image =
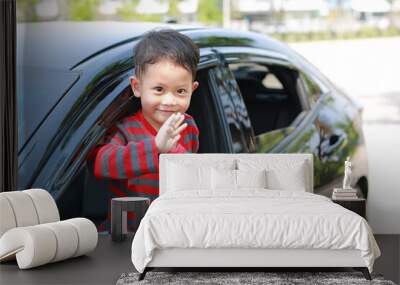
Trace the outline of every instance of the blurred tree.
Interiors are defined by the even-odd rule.
[[[69,5],[69,14],[70,20],[75,21],[88,21],[95,20],[96,18],[97,7],[98,7],[100,1],[98,0],[70,0]]]
[[[35,6],[38,2],[38,0],[20,0],[16,1],[16,14],[17,22],[28,22],[37,21],[38,19],[37,14],[36,16]]]
[[[198,9],[198,20],[201,22],[209,24],[215,24],[222,25],[222,0],[199,0]]]
[[[161,16],[156,14],[150,15],[146,15],[138,13],[135,10],[139,2],[139,0],[124,0],[122,7],[117,10],[117,16],[124,21],[129,21],[156,22],[160,22],[161,20]]]
[[[140,0],[135,0],[129,1],[125,0],[122,5],[117,11],[117,15],[123,20],[125,21],[129,21],[134,19],[138,16],[136,12],[135,13],[135,8],[137,5],[139,1]]]
[[[179,12],[178,7],[179,0],[170,0],[169,3],[169,9],[167,15],[175,19],[179,19],[178,18],[180,14],[180,10]]]

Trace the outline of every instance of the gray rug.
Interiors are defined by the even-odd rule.
[[[364,284],[395,285],[395,283],[384,279],[382,275],[372,274],[371,276],[373,280],[369,281],[365,279],[361,272],[165,272],[150,271],[146,275],[144,280],[138,281],[139,273],[132,273],[122,274],[116,285],[151,284],[155,284],[159,285],[168,284],[176,285],[191,284],[211,284],[215,285],[220,284],[226,285],[237,284],[269,284],[273,285],[280,284],[284,285],[305,284],[326,284],[331,285]]]

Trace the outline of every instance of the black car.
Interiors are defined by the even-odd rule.
[[[200,153],[312,153],[314,157],[314,192],[329,196],[334,187],[340,186],[343,176],[345,158],[350,156],[353,166],[353,184],[366,199],[368,191],[367,159],[360,115],[361,109],[308,62],[284,44],[260,34],[215,28],[185,26],[181,25],[163,25],[188,35],[200,48],[201,57],[196,80],[200,83],[199,88],[194,92],[188,114],[193,116],[200,130]],[[101,189],[105,184],[114,182],[94,179],[92,151],[108,129],[121,118],[136,111],[141,104],[132,94],[128,79],[133,73],[133,49],[143,33],[161,25],[153,24],[99,22],[95,23],[45,22],[18,25],[17,36],[18,55],[17,78],[19,137],[18,152],[19,174],[18,189],[41,187],[48,190],[56,200],[62,217],[86,216],[95,220],[105,219],[108,195]]]

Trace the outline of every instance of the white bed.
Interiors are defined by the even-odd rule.
[[[160,197],[153,202],[142,220],[132,243],[132,261],[135,267],[141,274],[140,279],[144,278],[146,271],[156,267],[339,267],[349,267],[360,268],[368,280],[375,259],[379,256],[380,252],[367,222],[360,216],[334,203],[325,197],[313,194],[313,155],[304,154],[163,154],[160,157]],[[235,186],[231,185],[229,177],[234,174]],[[260,183],[264,183],[264,176],[267,182],[262,188]],[[210,167],[215,168],[210,172]]]

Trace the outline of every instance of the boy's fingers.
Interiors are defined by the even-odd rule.
[[[181,114],[178,112],[173,114],[175,115],[174,119],[174,123],[176,123],[180,118]]]
[[[172,136],[172,135],[174,132],[174,130],[172,126],[169,126],[166,131],[168,135]]]
[[[173,135],[177,135],[187,127],[187,123],[182,124],[179,128],[178,128],[174,130]]]
[[[181,136],[179,133],[178,135],[174,137],[172,145],[175,145],[177,143]]]
[[[173,123],[175,119],[175,113],[171,115],[170,115],[164,123],[163,125],[173,126]]]
[[[175,128],[178,128],[180,124],[184,121],[185,118],[183,114],[180,114],[178,117],[177,122],[175,124]]]

